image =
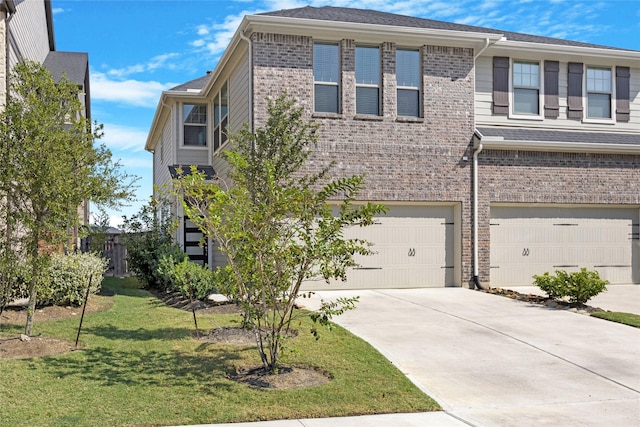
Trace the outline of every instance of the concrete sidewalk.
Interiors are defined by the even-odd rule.
[[[441,426],[640,426],[640,329],[562,310],[557,310],[461,288],[426,289],[319,292],[311,302],[319,304],[320,299],[331,300],[343,296],[361,295],[358,308],[335,319],[341,325],[369,342],[391,361],[421,389],[440,403],[444,413],[397,414],[357,417],[276,421],[231,425],[248,427]],[[604,309],[640,313],[640,285],[609,286],[610,307],[602,300],[596,305]],[[616,300],[623,301],[624,309],[612,306]]]

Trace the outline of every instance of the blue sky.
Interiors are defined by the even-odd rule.
[[[121,215],[133,215],[152,193],[152,155],[144,150],[146,139],[161,92],[177,85],[201,76],[213,69],[244,15],[305,6],[323,6],[327,5],[362,8],[518,32],[562,38],[629,49],[640,50],[640,0],[609,0],[605,1],[583,0],[446,0],[404,0],[393,2],[386,0],[353,0],[300,2],[295,0],[240,1],[194,0],[52,0],[54,12],[54,27],[57,50],[89,52],[93,119],[105,125],[104,142],[129,173],[140,176],[137,202],[119,212],[111,212],[113,225],[118,225]]]

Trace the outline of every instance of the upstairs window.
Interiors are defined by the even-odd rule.
[[[226,81],[217,95],[216,93],[213,103],[214,113],[214,130],[213,134],[214,142],[214,151],[218,150],[228,139],[227,133],[228,121],[228,87]]]
[[[207,146],[207,106],[204,104],[183,104],[183,144],[186,146],[194,146],[203,147]]]
[[[314,43],[314,109],[316,112],[329,113],[339,113],[340,74],[339,49],[338,44]]]
[[[356,114],[367,115],[380,115],[380,51],[378,47],[367,47],[357,46],[355,58],[356,90]]]
[[[586,85],[587,101],[587,118],[603,118],[607,119],[611,117],[612,83],[611,84],[612,73],[610,68],[587,67]]]
[[[540,80],[539,63],[535,62],[513,61],[513,114],[540,115]]]
[[[420,84],[421,78],[420,58],[419,51],[415,50],[396,50],[396,68],[397,90],[397,116],[420,117]]]

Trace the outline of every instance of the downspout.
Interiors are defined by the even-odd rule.
[[[248,43],[249,80],[248,91],[249,122],[250,130],[253,134],[254,129],[253,114],[253,67],[252,42],[241,30],[239,33],[240,38]]]
[[[479,269],[478,262],[479,258],[478,237],[478,187],[478,156],[484,147],[481,142],[481,135],[476,129],[475,131],[478,137],[478,142],[477,147],[474,143],[473,164],[473,198],[472,202],[473,206],[473,269],[473,275],[472,282],[475,288],[482,290],[486,289],[481,283],[479,279]],[[480,49],[478,53],[474,55],[474,61],[489,47],[490,43],[489,38],[485,38],[484,46]]]
[[[480,282],[479,278],[478,257],[479,259],[478,238],[478,186],[478,156],[483,148],[482,142],[479,142],[473,154],[473,270],[474,268],[472,282],[477,289],[484,290],[485,288]]]

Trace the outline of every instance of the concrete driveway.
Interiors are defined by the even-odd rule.
[[[335,319],[341,325],[369,342],[395,364],[421,389],[439,402],[450,417],[471,426],[640,426],[640,329],[566,311],[557,310],[461,288],[430,289],[350,291],[319,292],[317,297],[329,300],[342,296],[360,295],[358,308]],[[640,286],[611,287],[607,298],[623,300],[636,313],[640,313]]]

